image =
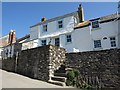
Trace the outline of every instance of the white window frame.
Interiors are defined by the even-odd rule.
[[[114,37],[110,37],[110,45],[113,49],[114,48],[117,46],[116,40],[116,37],[112,36]]]
[[[45,24],[43,25],[42,26],[42,32],[47,32],[48,28],[48,26],[49,25]],[[43,27],[46,26],[46,28]]]
[[[94,40],[94,47],[95,49],[100,48],[102,48],[102,44],[101,40]],[[96,43],[99,41],[100,41],[100,43]],[[95,44],[96,44],[96,45],[95,46]]]
[[[41,46],[43,46],[47,45],[47,41],[48,40],[44,39],[42,40],[41,41]],[[45,43],[42,42],[45,41]]]
[[[68,43],[72,43],[72,35],[71,34],[67,34],[66,37],[66,41],[67,45]]]
[[[94,20],[96,21],[92,21],[91,24],[92,29],[95,29],[100,27],[100,24],[98,20]],[[95,22],[96,22],[98,23],[94,25]]]
[[[64,26],[64,20],[58,20],[57,23],[57,27],[58,29],[62,29]],[[62,24],[59,24],[60,21],[62,21]],[[62,27],[61,28],[58,26],[62,25]]]
[[[60,38],[58,37],[57,37],[53,40],[55,40],[54,44],[56,45],[54,46],[60,46]],[[59,45],[56,44],[56,39],[58,39],[59,38]],[[57,43],[58,43],[58,42],[57,41]]]

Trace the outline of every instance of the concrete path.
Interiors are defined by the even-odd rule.
[[[55,85],[51,84],[50,84],[46,82],[41,81],[32,79],[24,76],[9,72],[5,71],[0,69],[0,73],[2,73],[2,76],[0,74],[0,81],[2,77],[2,89],[3,88],[69,88],[71,87],[66,87],[68,86],[64,87]]]

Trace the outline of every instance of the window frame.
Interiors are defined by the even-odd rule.
[[[93,29],[99,28],[100,26],[100,24],[98,20],[93,21],[91,22],[92,28]],[[96,22],[97,22],[97,23],[96,24]],[[95,24],[95,25],[94,26],[94,24]]]
[[[72,43],[72,35],[71,34],[67,34],[66,37],[66,41],[67,45],[68,43]]]
[[[42,26],[42,32],[47,32],[48,28],[48,26],[49,25],[45,24],[43,25]],[[45,28],[44,29],[44,27],[45,27]]]
[[[61,38],[57,37],[55,38],[55,46],[60,46],[60,39]],[[57,40],[58,38],[58,41],[56,41]]]
[[[43,46],[47,45],[47,41],[48,40],[44,39],[42,40],[41,41],[41,46]]]
[[[100,48],[102,48],[102,44],[101,40],[94,40],[94,47],[95,49]],[[99,41],[101,42],[98,42]]]
[[[110,46],[113,48],[117,47],[116,38],[117,37],[112,36],[114,37],[110,37]],[[114,38],[114,39],[113,40],[113,38]]]
[[[58,29],[62,29],[64,26],[64,22],[63,24],[64,20],[58,20],[57,23],[57,27]],[[62,25],[62,27],[60,27],[58,26]],[[62,21],[61,25],[60,23],[58,22],[61,22]]]

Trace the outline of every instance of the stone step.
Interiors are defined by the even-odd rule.
[[[51,76],[51,80],[55,81],[66,82],[66,78],[64,77],[53,76],[52,78]]]
[[[54,73],[54,76],[62,77],[66,77],[66,73]]]
[[[61,86],[65,86],[67,85],[63,82],[51,80],[47,82],[49,83]]]

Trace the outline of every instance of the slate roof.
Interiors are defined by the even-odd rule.
[[[6,35],[0,38],[0,47],[3,47],[8,45],[8,43],[9,35]]]
[[[74,27],[75,29],[80,28],[82,28],[90,25],[91,22],[97,20],[100,22],[98,23],[103,23],[115,20],[116,18],[116,20],[119,19],[120,19],[120,13],[117,14],[116,12],[115,14],[113,14],[105,16],[98,18],[93,19],[86,21],[85,21],[81,23],[80,23]]]
[[[30,34],[26,35],[25,36],[21,38],[16,40],[16,42],[19,42],[28,38],[30,38]]]

